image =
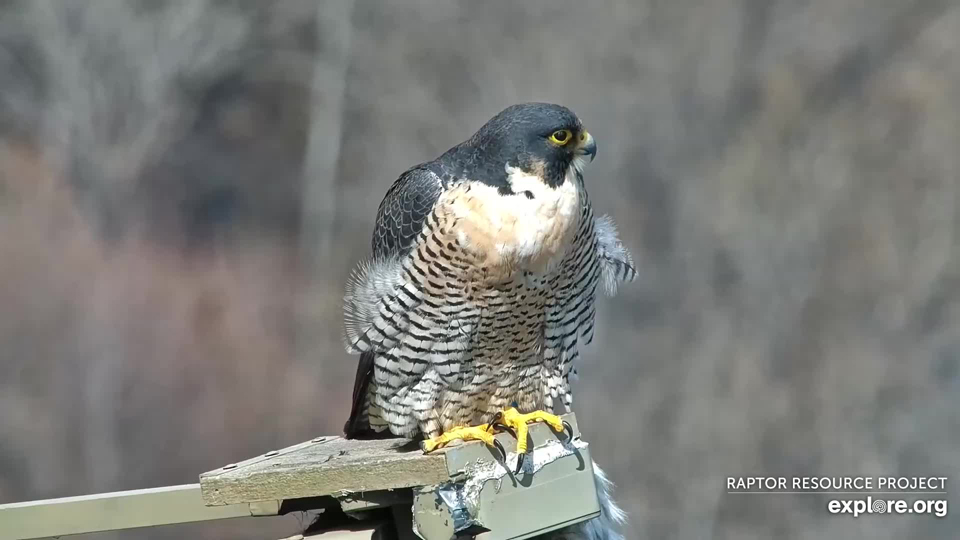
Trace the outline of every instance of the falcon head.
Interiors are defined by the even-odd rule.
[[[585,130],[581,121],[570,109],[560,105],[545,103],[526,103],[510,106],[492,118],[469,139],[448,152],[455,154],[456,162],[463,163],[466,170],[460,171],[469,177],[497,187],[503,193],[511,193],[509,171],[518,169],[527,175],[536,177],[549,187],[555,188],[563,184],[568,173],[575,169],[579,175],[588,158],[592,161],[596,154],[596,145],[592,136]]]

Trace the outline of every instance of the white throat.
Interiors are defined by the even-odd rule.
[[[583,187],[575,168],[571,166],[560,185],[553,187],[546,185],[540,178],[513,167],[505,168],[513,194],[503,195],[493,186],[476,182],[465,183],[444,193],[439,204],[459,222],[455,231],[458,244],[480,257],[491,278],[506,279],[519,270],[544,275],[557,268],[572,245],[580,220],[582,209]]]
[[[503,213],[515,218],[514,241],[502,244],[498,248],[504,256],[514,256],[524,269],[536,273],[547,273],[559,264],[572,240],[579,223],[581,194],[581,186],[574,168],[570,168],[559,186],[551,187],[537,176],[526,173],[518,168],[507,166],[508,181],[514,194],[502,197]]]

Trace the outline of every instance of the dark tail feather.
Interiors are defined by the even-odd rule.
[[[373,377],[374,357],[373,352],[365,352],[360,355],[353,393],[352,406],[350,416],[344,426],[344,434],[347,439],[357,438],[371,432],[368,421],[366,421],[367,395],[371,377]]]

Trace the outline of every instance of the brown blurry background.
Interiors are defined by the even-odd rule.
[[[642,272],[639,281],[599,306],[597,339],[584,358],[574,404],[596,460],[612,474],[631,520],[628,538],[729,539],[955,538],[958,521],[924,516],[843,517],[828,515],[824,496],[727,496],[727,475],[949,476],[950,503],[960,504],[960,62],[960,2],[928,0],[687,1],[639,0],[448,1],[174,2],[37,0],[0,2],[0,502],[195,482],[200,472],[321,434],[338,434],[348,411],[355,361],[341,346],[341,293],[349,270],[368,253],[373,216],[384,191],[401,172],[466,138],[494,113],[517,101],[553,101],[571,106],[597,138],[600,153],[586,175],[596,209],[613,215]],[[131,531],[97,538],[274,538],[297,531],[297,517]]]

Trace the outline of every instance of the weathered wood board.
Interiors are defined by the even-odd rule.
[[[542,423],[530,427],[530,450],[520,475],[512,472],[517,464],[516,440],[506,432],[496,437],[509,454],[505,463],[499,462],[496,453],[479,442],[460,444],[425,455],[414,442],[398,439],[367,441],[345,440],[339,437],[322,437],[202,474],[199,484],[175,486],[0,505],[0,540],[56,536],[239,517],[276,515],[298,510],[339,507],[339,512],[323,513],[331,519],[315,523],[310,534],[318,538],[374,538],[379,527],[396,532],[402,540],[412,539],[415,529],[423,539],[444,539],[475,526],[491,530],[477,537],[486,540],[517,540],[594,517],[600,513],[588,444],[581,440],[573,414],[563,417],[572,427],[573,439],[568,441]],[[362,513],[365,518],[358,523],[354,518]]]
[[[393,439],[358,441],[333,436],[318,438],[205,473],[199,477],[204,503],[213,506],[261,501],[279,501],[301,498],[327,496],[343,497],[352,493],[380,491],[444,483],[461,474],[464,463],[482,458],[490,460],[495,453],[478,441],[462,444],[424,455],[416,442],[403,439]],[[529,432],[534,443],[558,437],[546,424],[534,424]],[[508,451],[515,449],[516,441],[507,432],[496,436]],[[579,433],[574,415],[568,414],[563,418],[572,425],[576,437]]]

